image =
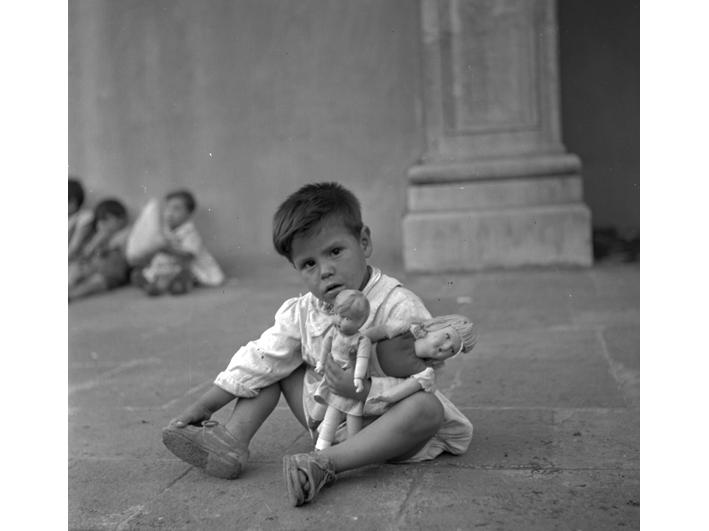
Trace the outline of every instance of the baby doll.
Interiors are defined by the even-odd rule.
[[[324,343],[320,359],[315,370],[322,374],[328,354],[344,369],[354,365],[354,376],[353,383],[356,391],[360,392],[364,389],[363,380],[367,373],[371,348],[371,341],[359,331],[369,316],[369,302],[361,291],[349,289],[341,292],[336,296],[333,307],[335,314],[334,319],[335,329],[332,335],[328,336]],[[321,450],[330,446],[342,417],[346,415],[348,436],[352,436],[361,429],[362,421],[363,402],[335,394],[324,381],[318,387],[314,397],[317,402],[327,405],[323,421],[320,426],[316,449]]]
[[[377,355],[380,367],[386,375],[392,377],[392,386],[383,391],[379,396],[372,397],[371,402],[383,402],[383,407],[396,402],[422,389],[431,393],[435,386],[435,374],[432,366],[440,366],[443,361],[463,352],[470,352],[476,344],[477,336],[473,323],[462,315],[446,315],[415,323],[394,322],[370,328],[364,333],[373,343],[377,341]]]

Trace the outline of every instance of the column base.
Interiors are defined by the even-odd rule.
[[[565,155],[560,157],[528,159],[529,165],[518,159],[484,163],[488,171],[481,171],[481,164],[469,164],[470,173],[465,171],[466,164],[442,166],[418,166],[409,170],[408,211],[403,221],[404,264],[407,271],[417,272],[470,271],[500,268],[563,265],[588,266],[592,264],[590,211],[582,201],[582,181],[577,172],[580,166],[576,157]]]

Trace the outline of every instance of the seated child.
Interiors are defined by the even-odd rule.
[[[370,229],[362,222],[359,202],[353,194],[335,182],[306,185],[288,197],[274,214],[273,241],[276,250],[292,264],[308,290],[306,294],[286,300],[276,313],[274,325],[239,349],[208,391],[163,429],[163,443],[179,458],[218,477],[236,478],[247,461],[249,444],[254,434],[274,409],[283,393],[292,412],[306,430],[313,426],[313,412],[322,407],[315,400],[315,393],[323,377],[336,394],[361,401],[383,389],[382,372],[372,365],[371,376],[364,379],[361,393],[355,389],[352,370],[345,370],[329,358],[322,376],[315,371],[325,341],[332,333],[333,304],[338,294],[347,289],[361,290],[369,301],[370,309],[364,329],[394,320],[407,321],[430,319],[430,314],[417,296],[367,262],[373,251]],[[284,457],[284,477],[291,503],[297,506],[313,500],[320,490],[334,479],[337,472],[388,461],[409,462],[432,459],[444,451],[459,454],[465,451],[472,435],[472,425],[468,422],[467,444],[458,439],[452,445],[440,430],[445,412],[450,409],[463,416],[449,401],[442,402],[440,393],[416,392],[398,402],[379,416],[367,416],[367,401],[364,408],[363,429],[345,440],[322,450]],[[238,397],[231,416],[224,425],[210,420],[210,415]]]
[[[80,181],[75,178],[69,178],[68,183],[68,254],[69,260],[75,259],[81,246],[85,241],[91,229],[91,225],[93,221],[93,211],[80,209],[84,203],[84,190]]]
[[[191,291],[194,285],[216,286],[224,282],[224,274],[216,261],[206,248],[192,220],[193,214],[196,208],[196,202],[193,195],[188,190],[177,190],[166,195],[162,208],[161,223],[155,227],[160,231],[158,243],[147,267],[136,269],[133,275],[133,282],[151,295],[159,295],[168,292],[172,294],[183,294]],[[145,209],[153,208],[150,204]]]
[[[107,199],[98,203],[94,210],[93,221],[90,226],[85,243],[78,249],[76,259],[69,261],[69,290],[68,295],[69,301],[112,289],[127,283],[129,267],[124,254],[125,243],[127,236],[127,224],[128,218],[126,209],[120,201],[113,199]]]

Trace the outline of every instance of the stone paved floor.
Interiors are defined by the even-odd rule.
[[[69,309],[69,523],[70,529],[475,529],[502,530],[639,529],[639,266],[619,265],[589,269],[529,270],[478,274],[408,276],[391,272],[422,297],[433,314],[464,313],[478,322],[482,334],[473,355],[450,361],[439,379],[440,387],[472,421],[476,430],[468,454],[418,465],[369,467],[343,475],[310,505],[298,509],[288,506],[281,474],[281,455],[309,449],[307,436],[282,403],[252,442],[252,462],[238,481],[226,481],[210,477],[174,458],[160,443],[160,428],[208,386],[241,342],[259,334],[284,299],[301,291],[287,266],[229,283],[223,289],[198,291],[185,298],[147,299],[132,288],[72,304]]]

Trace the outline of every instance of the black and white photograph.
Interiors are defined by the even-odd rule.
[[[65,141],[57,146],[64,163],[50,180],[68,179],[68,285],[63,321],[59,323],[67,383],[50,402],[67,400],[56,433],[66,433],[66,453],[58,456],[66,502],[56,527],[74,530],[588,530],[641,529],[640,415],[640,217],[641,120],[640,1],[619,0],[68,0],[58,68],[66,71]],[[42,375],[36,359],[26,380]]]

